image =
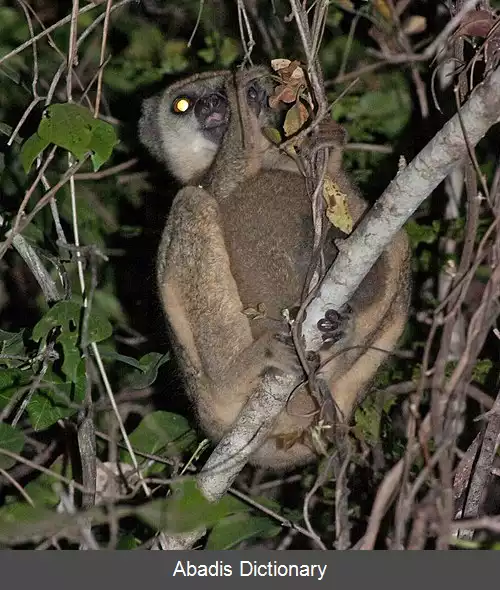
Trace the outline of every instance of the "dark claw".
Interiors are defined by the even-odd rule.
[[[322,339],[325,344],[333,344],[337,342],[345,336],[345,332],[343,328],[349,317],[352,312],[352,308],[347,304],[341,308],[340,312],[330,309],[325,312],[325,317],[320,319],[317,323],[317,327],[322,333]]]
[[[338,322],[336,323],[340,323],[342,319],[341,314],[335,310],[331,309],[327,310],[325,314],[325,318],[329,321],[333,323]]]
[[[322,340],[324,344],[334,344],[340,340],[345,336],[345,332],[341,331],[339,331],[334,334],[329,335],[327,334],[323,334],[322,336]]]
[[[340,325],[342,321],[342,318],[338,312],[334,310],[329,310],[325,313],[325,317],[320,319],[317,324],[318,329],[323,332],[331,332],[337,330]]]

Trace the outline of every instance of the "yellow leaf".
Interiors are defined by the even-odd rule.
[[[417,15],[413,15],[404,22],[403,27],[404,32],[408,35],[418,34],[423,32],[426,30],[427,22],[425,17]]]
[[[280,133],[276,128],[270,127],[263,127],[262,131],[264,135],[268,140],[277,145],[281,143],[281,137]]]
[[[326,176],[324,180],[323,195],[327,205],[326,215],[332,225],[347,234],[351,233],[353,226],[353,221],[348,209],[347,200],[347,195],[340,190],[338,186],[330,177]]]
[[[353,2],[350,1],[352,0],[337,0],[337,4],[342,8],[347,11],[352,12],[355,10]]]
[[[299,131],[304,125],[304,123],[309,119],[309,114],[305,106],[300,102],[298,102],[290,108],[287,113],[285,118],[284,127],[285,134],[288,138],[293,135]]]
[[[391,8],[387,1],[388,0],[374,0],[373,5],[376,11],[383,17],[388,21],[392,21],[392,15]]]

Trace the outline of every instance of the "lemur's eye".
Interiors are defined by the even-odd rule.
[[[258,94],[257,89],[253,86],[251,86],[248,90],[248,98],[251,100],[256,100],[258,96]]]
[[[191,108],[192,104],[191,100],[189,98],[185,97],[179,97],[174,100],[173,105],[173,109],[175,113],[185,113]]]

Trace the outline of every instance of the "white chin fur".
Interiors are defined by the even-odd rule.
[[[214,159],[218,149],[218,145],[203,137],[200,132],[195,138],[185,142],[179,142],[172,154],[166,149],[166,153],[170,170],[175,177],[183,184],[185,185],[194,179],[199,179],[203,174],[207,172]]]

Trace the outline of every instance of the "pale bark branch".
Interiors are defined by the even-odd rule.
[[[468,149],[464,136],[465,131],[469,145],[473,148],[486,133],[490,127],[499,120],[500,108],[500,69],[496,69],[474,92],[458,114],[452,117],[406,168],[397,175],[351,236],[341,244],[341,249],[334,263],[322,283],[318,293],[307,309],[307,319],[304,323],[302,333],[305,338],[307,350],[316,350],[321,343],[316,324],[328,309],[338,309],[347,302],[382,252],[397,232],[421,204],[446,177],[455,165],[465,158]],[[464,127],[462,131],[460,117]]]

